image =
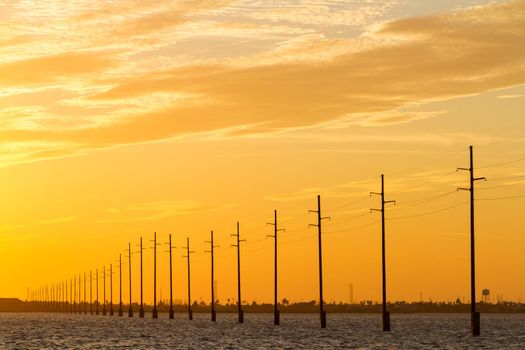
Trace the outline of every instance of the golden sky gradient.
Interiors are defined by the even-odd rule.
[[[196,300],[209,300],[209,255],[204,253],[211,228],[216,232],[218,297],[223,302],[236,297],[236,254],[232,247],[236,221],[241,223],[243,295],[247,300],[268,301],[272,300],[273,264],[272,228],[267,225],[277,208],[283,231],[280,241],[280,296],[293,300],[318,299],[316,230],[307,226],[316,220],[307,209],[315,209],[317,193],[321,195],[324,214],[333,220],[325,223],[324,248],[325,300],[348,301],[348,284],[354,284],[354,298],[379,300],[381,283],[379,215],[368,210],[381,204],[368,192],[380,190],[380,174],[384,172],[387,197],[398,201],[387,213],[388,296],[390,300],[446,299],[469,298],[469,247],[468,194],[455,189],[468,186],[468,174],[454,169],[468,166],[468,145],[474,145],[477,176],[487,176],[487,183],[477,183],[477,287],[513,300],[525,298],[525,238],[521,222],[525,195],[525,1],[448,0],[444,1],[393,0],[389,1],[298,0],[294,1],[118,1],[8,0],[0,4],[0,277],[0,296],[26,297],[27,288],[68,280],[74,275],[114,264],[130,240],[136,250],[141,235],[149,246],[155,230],[162,244],[170,232],[174,237],[175,298],[185,300],[185,262],[182,248],[188,236],[196,253],[192,256],[193,294]],[[159,294],[168,295],[168,254],[159,248]],[[152,301],[152,250],[145,250],[146,302]],[[138,256],[133,255],[135,295],[138,299]]]

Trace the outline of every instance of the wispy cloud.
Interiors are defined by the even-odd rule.
[[[45,44],[61,46],[52,57],[40,51],[42,45],[15,57],[0,49],[0,85],[9,86],[8,97],[21,94],[15,87],[37,86],[69,92],[55,102],[0,111],[0,120],[9,121],[0,132],[4,146],[16,153],[24,148],[15,145],[44,145],[42,150],[9,155],[3,163],[48,158],[50,152],[57,156],[121,145],[162,140],[180,136],[225,130],[238,130],[230,135],[264,133],[343,120],[366,127],[377,127],[413,122],[438,115],[442,112],[406,112],[407,106],[477,94],[525,83],[525,48],[522,44],[525,40],[525,1],[517,0],[434,15],[383,22],[359,37],[329,36],[297,24],[303,22],[315,23],[320,19],[354,16],[352,8],[345,8],[347,2],[332,3],[328,7],[322,2],[312,3],[311,19],[296,15],[297,6],[279,4],[269,5],[280,16],[274,20],[264,17],[265,11],[250,14],[253,21],[268,21],[265,25],[295,26],[306,29],[274,42],[262,52],[256,50],[233,59],[199,59],[197,54],[186,56],[172,53],[175,47],[161,42],[195,37],[190,28],[226,18],[243,6],[232,2],[195,3],[186,1],[176,5],[163,1],[155,4],[131,3],[100,12],[98,2],[77,7],[61,2],[63,8],[50,9],[41,5],[32,11],[33,16],[11,14],[10,20],[2,25],[14,27],[18,16],[23,23],[40,23],[54,11],[58,14],[57,22],[44,28],[55,41]],[[71,44],[58,41],[58,26],[72,29]],[[374,1],[364,23],[381,17],[381,9]],[[129,33],[129,43],[124,38],[116,43],[104,42],[105,35],[118,32],[119,37]],[[28,33],[16,29],[10,37],[0,39],[7,44]],[[95,46],[92,38],[81,31],[91,26],[100,46]],[[50,145],[64,145],[52,150],[46,148]],[[223,35],[227,35],[227,26],[222,26]]]
[[[127,206],[120,208],[111,208],[106,211],[110,216],[109,218],[99,221],[101,223],[122,223],[143,221],[158,220],[180,215],[187,215],[206,212],[217,211],[232,207],[232,205],[226,204],[205,204],[190,200],[181,200],[177,201],[159,201],[136,204]]]
[[[16,230],[22,228],[33,227],[38,226],[51,225],[69,222],[77,219],[77,216],[64,216],[62,217],[57,217],[46,219],[41,220],[36,222],[21,224],[12,225],[3,227],[0,227],[0,232],[11,231]]]

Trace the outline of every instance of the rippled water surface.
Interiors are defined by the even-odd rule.
[[[469,331],[469,314],[432,314],[392,315],[392,332],[386,333],[381,331],[381,318],[379,314],[329,314],[327,329],[320,329],[317,315],[287,314],[281,315],[281,326],[273,326],[273,314],[245,314],[245,324],[238,325],[234,314],[218,315],[218,323],[212,323],[206,314],[197,314],[192,322],[181,314],[176,315],[174,320],[167,319],[167,315],[159,315],[159,319],[77,315],[47,314],[7,314],[0,314],[0,349],[122,349],[225,348],[281,348],[285,349],[308,348],[374,348],[383,349],[432,348],[447,349],[466,348],[507,349],[525,349],[525,315],[482,314],[482,335],[478,338],[471,337]]]

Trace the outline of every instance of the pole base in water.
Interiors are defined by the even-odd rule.
[[[390,331],[390,312],[386,311],[385,310],[382,314],[383,327],[383,331]]]
[[[244,321],[244,312],[243,310],[239,310],[238,316],[239,320],[239,323],[243,323]]]
[[[274,313],[274,325],[279,325],[280,323],[280,311],[278,310],[277,309]]]
[[[193,320],[193,312],[190,308],[188,311],[188,314],[189,320]]]
[[[102,313],[102,315],[106,316],[106,310],[104,306]]]
[[[321,328],[326,328],[326,311],[322,311],[320,315],[321,321]]]
[[[174,319],[174,311],[175,310],[171,309],[169,311],[169,319]]]
[[[114,316],[114,310],[111,308],[109,312],[110,317],[111,316]]]
[[[139,311],[139,316],[140,318],[144,318],[144,310],[142,307]]]
[[[123,316],[123,311],[120,307],[118,311],[118,316],[121,317]]]
[[[471,315],[471,321],[472,335],[475,336],[480,336],[480,313],[478,312],[473,312]]]
[[[216,322],[216,312],[217,311],[213,310],[211,312],[211,321]]]
[[[153,319],[157,319],[158,317],[158,312],[156,308],[153,308],[152,313],[152,317]]]
[[[130,309],[128,311],[128,317],[133,317],[133,310],[130,306]]]

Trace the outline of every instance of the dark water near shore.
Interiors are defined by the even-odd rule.
[[[381,332],[381,316],[377,314],[328,314],[328,329],[319,329],[318,314],[283,314],[280,327],[273,326],[273,314],[245,314],[245,324],[236,324],[236,314],[218,315],[218,322],[214,325],[206,314],[196,314],[193,321],[188,321],[185,315],[178,314],[170,321],[164,313],[156,320],[135,318],[82,315],[40,314],[7,314],[0,314],[0,349],[172,349],[177,348],[188,349],[220,348],[231,349],[277,348],[288,349],[304,348],[313,349],[322,348],[425,349],[434,348],[439,349],[478,348],[493,349],[525,349],[525,314],[482,314],[482,336],[474,339],[469,332],[469,314],[392,314],[392,333]]]

